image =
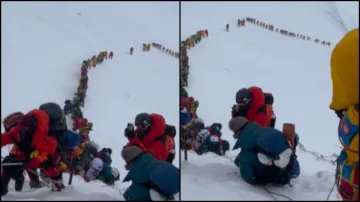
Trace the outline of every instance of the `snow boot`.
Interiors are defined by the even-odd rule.
[[[7,194],[8,192],[8,185],[11,179],[11,176],[4,171],[6,170],[3,170],[1,176],[1,196],[3,196]]]
[[[65,188],[66,188],[64,184],[63,183],[63,179],[62,174],[59,175],[51,179],[52,181],[52,191],[56,191],[60,192],[61,191]]]
[[[24,184],[24,179],[25,179],[23,175],[22,176],[16,179],[15,182],[15,191],[20,192],[21,192]]]
[[[39,177],[36,173],[37,173],[37,170],[28,170],[27,173],[29,177],[30,181],[30,183],[29,184],[31,189],[36,188],[34,189],[39,188],[41,188],[42,187]]]

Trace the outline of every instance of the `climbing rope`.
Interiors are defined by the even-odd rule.
[[[280,196],[289,200],[289,201],[293,201],[293,199],[289,197],[282,194],[277,193],[270,191],[264,186],[263,185],[263,189],[276,201],[278,201],[275,197],[274,195]]]
[[[328,195],[326,200],[329,201],[329,199],[333,191],[336,184],[336,183],[335,181]]]

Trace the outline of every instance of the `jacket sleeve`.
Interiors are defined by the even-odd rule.
[[[157,160],[161,160],[165,161],[166,160],[169,153],[168,152],[165,146],[165,143],[159,142],[161,141],[157,141],[153,143],[148,149],[148,151],[152,153],[152,154]]]
[[[36,147],[37,143],[42,141],[45,136],[47,136],[49,129],[50,119],[48,115],[44,111],[35,109],[35,110],[30,111],[29,114],[33,115],[36,119],[36,129],[33,138],[32,143],[33,147]]]
[[[161,115],[157,114],[151,114],[151,116],[153,120],[153,122],[150,128],[150,132],[144,137],[143,142],[145,146],[148,146],[154,143],[156,138],[157,138],[164,134],[166,129],[166,125],[165,120]]]
[[[49,156],[54,156],[56,151],[57,145],[57,141],[50,137],[45,137],[41,142],[40,140],[36,146],[36,150],[38,151],[38,155],[34,158],[36,159],[38,163],[42,163],[48,160],[49,158]]]
[[[145,152],[147,152],[147,150],[143,143],[136,137],[132,137],[134,138],[131,138],[127,144],[122,148],[124,148],[128,146],[138,146]]]
[[[261,126],[265,127],[269,127],[270,123],[269,117],[264,113],[260,113],[262,112],[258,113],[255,117],[254,122],[258,123]]]
[[[2,133],[1,136],[1,147],[11,144],[13,144],[14,137],[19,133],[19,128],[17,127],[12,128],[9,132]]]

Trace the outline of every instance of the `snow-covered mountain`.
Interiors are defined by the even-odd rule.
[[[250,186],[241,179],[238,169],[233,162],[239,150],[229,152],[224,158],[211,154],[199,156],[189,151],[188,161],[184,160],[182,154],[181,173],[181,200],[327,200],[337,200],[336,191],[329,195],[334,183],[335,166],[330,163],[340,151],[337,134],[338,120],[334,113],[329,109],[332,88],[329,65],[330,55],[334,46],[347,31],[358,26],[359,2],[212,2],[181,2],[181,38],[185,39],[199,30],[208,29],[209,37],[204,39],[188,52],[190,69],[188,93],[200,102],[197,114],[209,125],[219,121],[223,126],[223,138],[229,141],[232,147],[235,142],[227,126],[231,116],[231,108],[235,100],[235,93],[240,88],[254,85],[262,87],[265,92],[271,92],[274,96],[274,110],[277,116],[276,128],[281,129],[284,122],[296,123],[296,130],[300,137],[300,143],[297,152],[301,167],[301,174],[299,178],[292,181],[293,187],[285,187],[279,188],[267,187],[267,190]],[[284,35],[247,23],[241,28],[236,26],[237,20],[250,17],[275,27],[311,37],[310,41]],[[315,38],[331,42],[329,46],[314,43]],[[225,31],[225,24],[230,24],[230,32]]]
[[[142,112],[154,112],[162,114],[169,124],[178,125],[179,119],[178,109],[179,103],[178,94],[179,60],[153,48],[150,52],[142,52],[142,45],[154,42],[161,44],[173,50],[179,50],[179,2],[174,2],[1,2],[2,14],[1,22],[2,30],[2,39],[1,43],[2,53],[1,114],[2,118],[15,111],[26,112],[34,108],[38,108],[42,103],[52,101],[62,105],[66,99],[71,99],[76,90],[80,75],[81,62],[102,51],[114,51],[114,59],[105,61],[89,71],[89,85],[83,113],[88,120],[94,123],[94,129],[89,136],[102,147],[109,147],[113,149],[113,165],[120,170],[121,180],[125,177],[126,173],[120,153],[121,149],[128,141],[122,133],[128,122],[133,122],[136,115]],[[123,200],[121,192],[130,184],[118,182],[114,189],[99,182],[85,183],[81,178],[75,177],[71,186],[67,187],[62,193],[51,193],[48,188],[43,188],[35,192],[29,190],[27,182],[22,193],[10,192],[0,200]],[[3,157],[7,153],[10,147],[4,147],[1,152]],[[174,165],[179,166],[179,154],[177,154]],[[132,56],[128,54],[131,46],[135,49]]]

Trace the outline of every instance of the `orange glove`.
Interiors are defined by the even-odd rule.
[[[80,149],[78,149],[74,150],[71,154],[71,160],[77,157],[82,153]]]

